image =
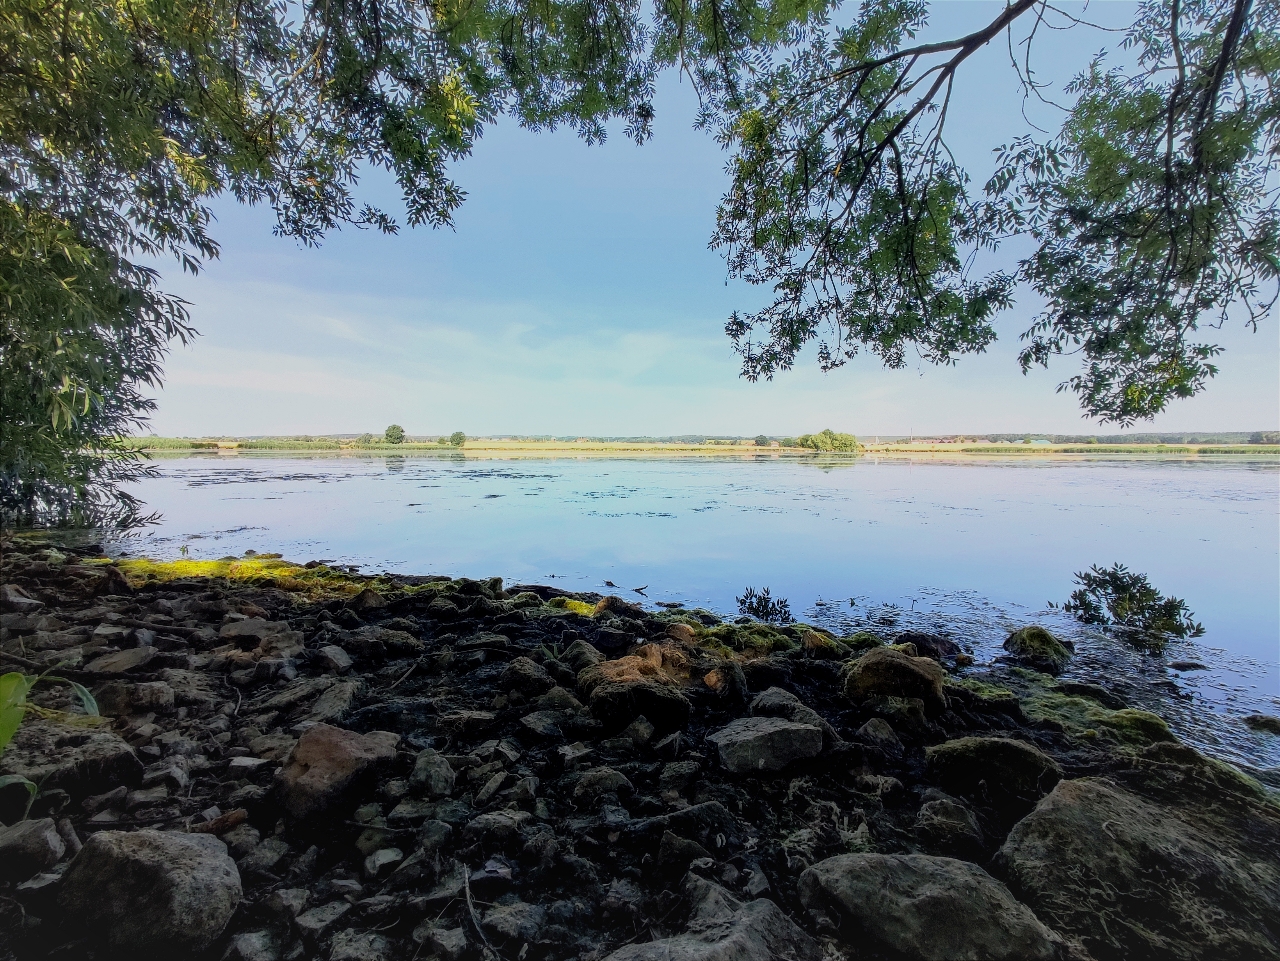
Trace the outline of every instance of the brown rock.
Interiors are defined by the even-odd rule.
[[[384,731],[361,735],[321,723],[312,727],[302,734],[277,778],[276,791],[285,810],[295,818],[305,818],[321,812],[344,799],[360,776],[379,762],[394,757],[398,736]]]
[[[927,713],[940,714],[946,709],[946,700],[943,692],[944,670],[936,661],[922,657],[914,657],[890,648],[875,648],[864,654],[853,663],[845,683],[845,694],[860,700],[877,695],[923,700]]]
[[[144,666],[154,659],[157,653],[153,647],[139,647],[124,650],[102,656],[89,663],[85,669],[90,672],[104,674],[123,674]]]

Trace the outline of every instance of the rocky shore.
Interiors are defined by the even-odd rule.
[[[808,626],[726,622],[704,611],[646,611],[620,598],[464,579],[367,577],[260,556],[229,560],[213,571],[194,563],[110,562],[93,546],[71,551],[29,541],[5,545],[0,574],[0,671],[55,675],[93,690],[101,717],[85,715],[66,684],[48,680],[31,689],[31,707],[0,761],[0,957],[366,961],[416,958],[617,961],[746,961],[750,959],[1280,959],[1280,802],[1255,780],[1178,742],[1157,716],[1129,708],[1108,689],[1053,679],[1071,652],[1034,624],[1010,637],[1008,663],[977,671],[955,640],[933,635],[836,637]],[[34,800],[15,774],[39,785]]]

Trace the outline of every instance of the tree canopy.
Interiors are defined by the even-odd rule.
[[[929,14],[924,0],[871,0],[852,8],[831,0],[575,0],[547,3],[524,0],[329,0],[288,5],[282,0],[0,0],[0,509],[26,522],[129,515],[134,505],[114,487],[143,469],[114,439],[146,418],[169,344],[192,337],[185,303],[162,291],[153,264],[169,256],[190,272],[218,253],[208,204],[219,194],[273,206],[278,233],[312,245],[340,224],[395,232],[396,216],[358,200],[358,177],[372,167],[390,172],[402,189],[405,224],[446,226],[465,195],[452,172],[487,126],[504,113],[534,131],[567,125],[591,143],[603,140],[610,120],[639,142],[652,132],[654,77],[671,67],[693,81],[702,104],[698,120],[730,150],[731,185],[720,206],[712,244],[724,250],[730,274],[773,289],[773,302],[726,324],[749,378],[771,377],[793,365],[804,346],[816,342],[819,364],[833,369],[865,349],[896,367],[913,351],[934,364],[986,349],[995,337],[994,318],[1026,290],[1046,303],[1023,337],[1023,369],[1078,352],[1084,367],[1064,383],[1091,417],[1128,425],[1204,388],[1219,349],[1197,333],[1234,313],[1255,327],[1273,306],[1280,269],[1280,219],[1276,214],[1280,14],[1278,0],[1148,0],[1113,55],[1086,62],[1067,91],[1059,130],[1001,145],[996,173],[978,190],[947,148],[946,119],[956,77],[977,49],[1021,29],[1024,54],[1013,67],[1029,96],[1045,96],[1032,75],[1036,32],[1077,22],[1045,0],[1013,0],[964,37],[918,43]],[[1014,237],[1029,238],[1034,249],[1011,271],[976,272],[973,254]]]

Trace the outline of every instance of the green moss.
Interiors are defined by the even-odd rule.
[[[868,631],[860,631],[841,639],[844,643],[855,650],[864,650],[881,646],[885,643],[874,634]]]
[[[563,596],[557,596],[547,601],[547,606],[554,608],[589,617],[594,613],[595,605]]]
[[[1154,743],[1176,740],[1165,721],[1156,715],[1145,711],[1130,708],[1112,711],[1087,698],[1063,694],[1046,688],[1035,692],[1021,701],[1025,713],[1030,719],[1057,723],[1070,736],[1091,738],[1100,737],[1120,744],[1142,746]]]
[[[797,649],[797,642],[785,634],[763,624],[754,623],[745,625],[725,624],[710,628],[695,629],[698,644],[709,649],[723,648],[730,652],[762,655]]]
[[[1071,657],[1071,652],[1066,645],[1046,629],[1037,625],[1029,625],[1011,633],[1004,643],[1004,649],[1029,666],[1047,673],[1057,673],[1065,668]]]
[[[1001,705],[1007,705],[1019,701],[1015,693],[1007,689],[972,678],[948,678],[943,687],[959,687],[968,691],[980,701],[985,702],[990,706]]]

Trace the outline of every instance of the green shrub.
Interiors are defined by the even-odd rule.
[[[449,436],[448,441],[449,444],[455,447],[463,447],[467,439],[466,435],[461,431],[455,431]]]
[[[801,435],[797,440],[795,445],[823,452],[853,452],[857,450],[858,444],[856,436],[851,434],[835,432],[828,428],[816,434]]]
[[[384,438],[387,443],[396,445],[401,444],[405,441],[405,431],[400,425],[392,424],[385,429],[384,434]]]

